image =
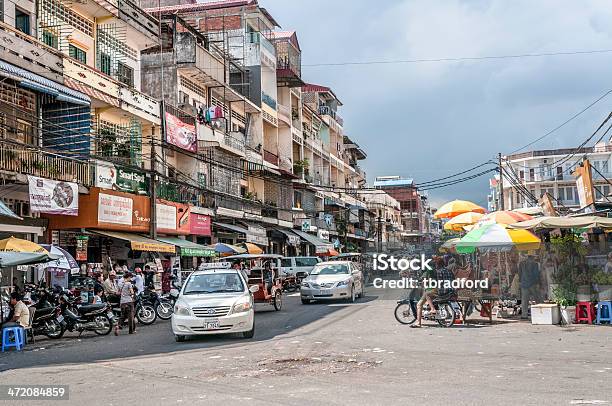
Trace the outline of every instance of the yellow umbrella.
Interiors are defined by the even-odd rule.
[[[48,251],[38,244],[30,241],[13,237],[9,237],[0,241],[0,251],[18,252],[27,253],[39,253],[48,254]]]
[[[483,214],[475,212],[467,212],[456,216],[452,218],[447,222],[445,223],[444,228],[445,230],[460,231],[464,230],[463,226],[472,225],[478,222],[483,216]]]
[[[455,200],[445,204],[438,209],[434,215],[434,218],[452,218],[458,215],[469,212],[474,212],[483,214],[487,211],[483,207],[479,206],[474,203],[467,201],[459,200]]]
[[[263,254],[264,251],[258,246],[256,244],[250,243],[244,243],[240,244],[240,246],[246,249],[248,254],[257,254],[255,255]]]

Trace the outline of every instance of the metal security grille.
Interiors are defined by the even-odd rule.
[[[119,27],[115,24],[104,24],[97,27],[96,45],[96,67],[101,71],[130,87],[134,87],[134,71],[129,62],[136,63],[138,56],[138,51],[130,47],[126,44],[127,34],[127,27]]]
[[[68,39],[76,29],[87,35],[94,38],[94,22],[72,10],[69,5],[59,0],[40,0],[38,3],[38,12],[39,28],[38,33],[39,39],[48,45],[60,50],[65,53],[68,53]]]
[[[95,134],[96,132],[96,154],[109,159],[137,166],[141,165],[142,159],[142,127],[140,123],[137,119],[132,119],[129,123],[125,124],[112,123],[102,119],[99,119],[96,125]]]

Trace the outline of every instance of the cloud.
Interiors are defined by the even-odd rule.
[[[495,157],[497,152],[508,153],[547,132],[612,88],[608,67],[612,61],[612,53],[587,55],[557,56],[479,61],[324,67],[303,67],[304,80],[331,86],[345,104],[341,112],[345,120],[345,130],[367,150],[368,158],[364,165],[371,181],[375,175],[397,174],[415,178],[417,183],[449,175]],[[443,2],[420,0],[390,0],[374,2],[365,0],[303,1],[259,0],[284,27],[297,30],[303,51],[303,64],[313,63],[502,55],[610,48],[612,8],[607,1],[499,0],[450,0]],[[543,149],[578,145],[610,111],[611,97],[593,108],[573,122],[533,147]],[[483,178],[456,186],[430,191],[431,199],[438,201],[455,198],[473,199],[484,205],[488,189],[487,179]]]

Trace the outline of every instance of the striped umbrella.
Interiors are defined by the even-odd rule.
[[[484,214],[486,211],[483,207],[479,206],[474,203],[467,201],[459,200],[455,200],[442,205],[435,213],[433,218],[452,218],[463,213],[471,212],[482,213]]]
[[[487,214],[483,216],[480,220],[481,223],[488,223],[509,224],[513,224],[518,222],[525,221],[532,219],[533,217],[527,214],[511,211],[496,211]]]
[[[478,222],[483,216],[483,214],[474,212],[467,212],[456,216],[452,218],[447,222],[445,223],[444,228],[446,230],[459,231],[463,231],[465,226],[474,224]]]
[[[482,251],[508,251],[515,247],[518,250],[534,250],[539,248],[541,240],[532,233],[526,230],[512,229],[507,228],[506,225],[498,224],[484,224],[467,233],[456,245],[456,249],[458,253],[472,253],[477,250]]]

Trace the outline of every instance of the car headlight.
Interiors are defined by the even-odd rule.
[[[252,307],[251,302],[248,300],[241,300],[234,304],[233,308],[232,309],[232,313],[240,313],[249,311]]]
[[[176,315],[183,316],[190,316],[191,312],[189,307],[182,303],[177,303],[174,308],[174,312]]]
[[[337,287],[341,287],[346,286],[350,283],[350,279],[346,279],[348,280],[341,281],[336,284]]]
[[[310,286],[308,282],[304,281],[302,281],[301,284],[302,287],[309,288]]]

